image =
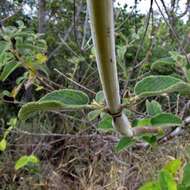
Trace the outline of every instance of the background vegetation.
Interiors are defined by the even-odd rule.
[[[89,18],[85,0],[66,0],[62,1],[42,0],[37,1],[29,0],[20,0],[16,1],[1,0],[0,5],[0,84],[1,100],[0,115],[0,129],[1,141],[0,146],[0,189],[21,189],[25,190],[34,189],[87,189],[91,190],[106,189],[126,189],[133,190],[137,189],[147,180],[156,179],[162,167],[171,160],[178,159],[182,162],[175,180],[179,182],[182,178],[183,166],[190,161],[189,132],[188,126],[189,122],[189,95],[179,94],[180,90],[171,94],[165,93],[157,94],[148,98],[143,98],[139,101],[130,103],[126,113],[134,125],[143,119],[152,116],[160,110],[177,115],[183,121],[183,125],[164,129],[165,134],[144,136],[134,144],[126,149],[119,147],[122,151],[118,153],[115,147],[120,138],[119,134],[109,129],[102,129],[99,124],[100,118],[89,121],[88,110],[84,110],[80,112],[66,111],[38,112],[23,123],[18,122],[17,118],[18,112],[23,104],[33,101],[54,90],[70,88],[84,91],[92,101],[101,89],[90,31]],[[137,82],[150,75],[164,75],[177,78],[189,82],[190,44],[190,0],[186,3],[185,10],[181,11],[179,5],[180,1],[170,0],[172,1],[151,1],[148,14],[144,15],[137,11],[139,1],[135,1],[134,6],[130,7],[126,6],[114,9],[115,21],[116,50],[121,94],[127,102],[133,100],[135,92],[134,88]],[[28,165],[28,157],[24,157],[20,166],[18,160],[26,155],[34,155]],[[152,9],[152,4],[158,6],[157,10]],[[151,111],[151,106],[155,109]]]

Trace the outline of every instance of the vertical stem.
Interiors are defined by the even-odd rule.
[[[39,6],[38,11],[38,31],[39,33],[43,33],[45,32],[46,20],[45,21],[46,13],[45,11],[46,7],[45,9],[46,4],[46,0],[38,0],[38,8]]]
[[[98,69],[103,90],[106,101],[107,106],[111,115],[117,114],[117,117],[113,117],[113,123],[117,129],[119,131],[123,134],[130,136],[132,135],[132,130],[130,129],[130,125],[128,120],[126,116],[121,112],[121,102],[119,92],[119,84],[118,80],[116,64],[115,47],[114,27],[113,10],[113,5],[112,0],[87,0],[91,24],[92,37],[96,52],[96,58]]]

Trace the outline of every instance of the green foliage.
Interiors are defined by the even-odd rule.
[[[176,175],[178,170],[180,169],[181,165],[182,165],[181,160],[177,159],[173,160],[172,160],[164,166],[164,170],[168,171],[169,173],[175,176]]]
[[[119,152],[127,148],[128,148],[134,144],[135,144],[135,140],[131,138],[127,137],[122,137],[118,143],[116,145],[116,150]]]
[[[141,119],[136,119],[132,122],[132,126],[134,127],[138,127],[151,126],[151,118],[145,118]]]
[[[95,98],[96,102],[100,103],[98,104],[103,104],[105,99],[104,96],[103,91],[99,91],[96,95]]]
[[[9,63],[5,65],[3,70],[0,76],[0,80],[3,81],[5,81],[8,77],[14,70],[20,66],[22,65],[19,63],[9,62],[11,63]]]
[[[65,105],[65,107],[72,108],[80,108],[80,107],[88,104],[89,103],[89,99],[87,95],[83,92],[78,90],[68,89],[64,89],[62,90],[57,90],[50,93],[49,93],[40,99],[39,102],[48,101],[53,101],[55,100]]]
[[[190,92],[190,84],[186,83],[180,79],[169,76],[164,76],[158,75],[160,76],[149,76],[143,79],[136,84],[135,89],[135,94],[140,97],[153,96],[161,95],[162,94],[167,93],[178,92],[184,94],[189,94]]]
[[[162,190],[177,190],[177,184],[174,179],[172,175],[168,171],[164,170],[161,170],[159,177],[159,181],[161,189]]]
[[[177,159],[175,160],[173,160],[166,164],[160,172],[159,175],[158,180],[145,183],[144,185],[139,188],[139,190],[174,190],[189,190],[190,186],[189,178],[190,176],[190,164],[186,164],[184,168],[183,169],[183,178],[181,183],[180,180],[176,181],[176,177],[177,173],[181,168],[181,161]]]
[[[38,85],[40,81],[36,80],[36,75],[39,70],[46,75],[48,75],[48,71],[47,67],[44,63],[47,61],[47,57],[45,54],[47,50],[47,46],[46,41],[42,39],[39,35],[34,33],[31,29],[27,29],[22,21],[17,21],[17,27],[9,26],[4,26],[1,28],[0,39],[0,81],[6,81],[11,74],[18,68],[21,67],[26,69],[25,73],[23,74],[22,79],[16,84],[19,86],[11,87],[14,89],[10,89],[7,85],[7,89],[14,91],[10,93],[10,97],[11,95],[14,99],[20,90],[20,86],[19,85],[29,79],[33,84]]]
[[[3,138],[0,142],[0,151],[5,151],[7,144],[7,142],[5,138]]]
[[[170,113],[163,113],[159,114],[151,118],[151,125],[156,127],[160,127],[175,126],[181,126],[182,124],[182,120],[177,116]]]
[[[160,113],[162,113],[162,107],[161,106],[157,101],[153,100],[150,102],[147,100],[146,101],[146,112],[147,112],[149,116],[154,116]]]
[[[8,123],[7,121],[7,125],[9,126],[5,131],[3,135],[3,137],[1,141],[0,142],[0,151],[5,151],[5,150],[7,146],[7,140],[6,139],[9,134],[13,128],[15,128],[17,124],[17,118],[14,118],[14,117],[10,119]]]
[[[152,181],[154,182],[149,182],[145,183],[142,187],[139,188],[139,190],[161,190],[161,188],[158,182],[156,182]]]
[[[181,67],[179,68],[183,68],[187,66],[187,62],[186,57],[178,52],[172,51],[169,52],[171,57],[175,62],[176,66]]]
[[[66,89],[62,90],[57,90],[47,94],[38,101],[36,102],[31,102],[24,105],[22,107],[19,112],[18,116],[20,120],[26,120],[28,116],[32,113],[39,111],[49,111],[53,110],[70,109],[79,109],[87,107],[89,100],[88,96],[84,93],[80,91],[76,90],[69,89]]]
[[[106,114],[99,123],[97,127],[98,127],[98,130],[106,132],[115,131],[115,130],[112,125],[112,117],[110,115]]]
[[[18,115],[19,119],[24,121],[25,120],[31,115],[29,114],[35,113],[33,112],[43,111],[47,111],[60,110],[64,108],[64,105],[61,103],[57,101],[44,101],[40,102],[31,102],[24,105],[23,105],[19,111]]]
[[[154,71],[155,71],[160,74],[168,74],[172,73],[175,69],[175,63],[172,58],[168,57],[166,58],[162,58],[157,60],[151,64],[151,70]]]
[[[164,113],[157,114],[149,118],[145,118],[137,120],[134,120],[133,123],[133,127],[141,127],[145,126],[162,127],[166,127],[177,126],[181,126],[183,122],[182,121],[179,117],[170,113],[166,113],[162,112]]]
[[[34,155],[33,154],[28,156],[26,155],[25,155],[21,157],[16,161],[15,166],[15,170],[17,170],[21,169],[30,164],[35,164],[39,163],[39,159]]]
[[[91,121],[95,119],[101,114],[102,110],[94,110],[90,112],[89,112],[87,116],[89,121]]]
[[[190,188],[190,179],[189,181],[190,177],[190,164],[189,163],[185,165],[187,166],[184,167],[184,171],[183,175],[182,184],[180,185],[183,185],[184,189],[187,190]]]

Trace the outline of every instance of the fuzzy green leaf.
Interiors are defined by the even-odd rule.
[[[147,100],[146,103],[146,112],[150,115],[148,116],[153,116],[158,114],[162,112],[162,110],[161,106],[157,101],[153,100],[150,102]]]
[[[67,89],[63,89],[65,90],[60,90],[54,91],[46,95],[36,102],[30,102],[24,105],[20,110],[18,116],[20,120],[26,120],[28,116],[32,113],[39,111],[48,111],[66,109],[78,109],[86,107],[89,101],[89,100],[88,96],[84,93],[80,91]]]
[[[162,170],[160,173],[159,180],[160,185],[162,190],[177,190],[177,185],[171,174],[167,171],[166,170]]]
[[[40,99],[39,102],[46,101],[57,101],[63,104],[69,108],[75,108],[83,106],[88,104],[89,103],[89,99],[87,95],[84,92],[76,90],[70,89],[64,89],[62,90],[57,90],[50,93],[49,93]]]
[[[156,76],[150,76],[145,78],[138,82],[135,86],[135,94],[140,97],[153,96],[155,96],[160,95],[164,93],[168,93],[177,92],[185,94],[190,94],[190,85],[181,80],[180,79],[169,76],[165,76],[160,75]]]
[[[39,163],[39,161],[37,157],[33,155],[28,156],[24,155],[26,156],[23,156],[17,160],[15,166],[15,170],[21,169],[22,168],[31,163],[35,164],[38,163]]]
[[[26,120],[30,114],[31,114],[38,111],[46,111],[59,110],[64,107],[64,105],[57,101],[44,101],[40,102],[30,102],[21,107],[21,109],[19,111],[18,116],[20,120]]]
[[[122,138],[121,138],[119,142],[118,142],[116,146],[116,150],[119,152],[127,148],[135,143],[134,139],[128,137],[124,137]]]
[[[101,103],[99,104],[104,103],[104,99],[105,100],[103,91],[99,91],[96,95],[95,98],[96,102]]]
[[[108,115],[105,115],[101,121],[100,121],[98,125],[98,129],[105,132],[114,131],[114,129],[112,125],[112,117]]]
[[[178,116],[168,113],[162,113],[160,114],[159,114],[155,116],[152,119],[151,117],[151,122],[152,126],[161,127],[166,127],[170,126],[168,127],[175,126],[180,126],[182,125],[182,121]]]
[[[181,165],[181,160],[177,159],[173,160],[170,161],[170,162],[165,165],[164,169],[170,173],[174,176],[176,175],[178,169],[180,169]]]
[[[102,111],[100,110],[94,110],[90,112],[89,111],[87,118],[88,116],[88,120],[91,121],[95,119],[100,115]]]
[[[3,138],[0,142],[0,151],[5,151],[7,144],[7,143],[6,139]]]

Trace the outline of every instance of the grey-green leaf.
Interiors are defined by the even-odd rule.
[[[50,93],[46,95],[39,100],[39,102],[46,101],[57,101],[63,104],[69,108],[72,108],[83,107],[83,106],[88,104],[89,103],[89,99],[87,95],[83,92],[78,90],[68,89],[65,89],[61,90],[57,90]]]
[[[161,106],[157,101],[153,100],[151,102],[147,100],[146,101],[146,112],[147,112],[149,116],[153,116],[162,112],[162,110]]]
[[[96,95],[95,98],[96,102],[101,103],[99,104],[104,103],[104,99],[105,100],[103,91],[99,91]]]
[[[165,76],[159,75],[157,76],[150,76],[145,78],[138,82],[135,86],[135,94],[140,97],[156,96],[164,93],[168,93],[177,92],[185,94],[190,94],[190,84],[186,83],[183,81],[177,78],[170,76]]]
[[[89,100],[88,96],[84,93],[78,90],[64,89],[65,90],[60,90],[54,91],[46,95],[36,102],[30,102],[22,106],[19,112],[18,116],[20,120],[26,120],[30,114],[39,111],[48,111],[66,109],[78,109],[87,107]]]
[[[89,111],[87,118],[88,116],[88,120],[91,121],[95,119],[100,115],[102,111],[100,110],[94,110],[90,112]]]
[[[157,60],[151,64],[151,70],[155,71],[161,74],[165,74],[172,73],[174,71],[175,67],[175,61],[170,57],[165,57],[167,58],[162,58],[158,60]]]
[[[46,111],[59,110],[64,107],[64,105],[57,101],[43,101],[41,102],[30,102],[22,106],[20,110],[19,111],[18,116],[20,120],[25,120],[33,113],[39,111]]]
[[[170,113],[162,113],[160,114],[159,114],[151,118],[151,122],[152,126],[159,127],[166,127],[170,126],[168,127],[175,126],[181,126],[182,124],[182,120],[177,116]]]

